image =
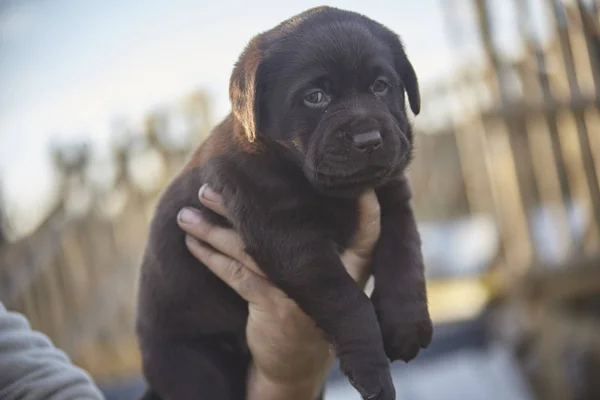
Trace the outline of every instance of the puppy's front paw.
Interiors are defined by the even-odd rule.
[[[356,389],[364,400],[396,400],[396,394],[389,368],[379,370],[375,369],[368,371],[356,371],[348,372],[347,375],[350,382]]]
[[[390,361],[401,360],[408,362],[415,358],[421,350],[427,348],[432,341],[433,331],[432,323],[426,305],[403,305],[390,300],[387,304],[376,306],[379,321],[382,334],[385,352]]]

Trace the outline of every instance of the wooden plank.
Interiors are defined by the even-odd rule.
[[[505,238],[511,235],[509,227],[505,224],[501,208],[499,204],[498,185],[492,160],[489,145],[482,116],[480,97],[477,91],[472,90],[478,82],[478,76],[470,70],[465,69],[449,78],[449,82],[443,87],[444,93],[453,93],[461,107],[462,121],[452,117],[452,132],[456,141],[463,178],[465,194],[468,200],[469,209],[472,214],[492,214],[497,222],[501,237]],[[455,53],[460,57],[460,43],[462,35],[462,24],[458,23],[457,6],[455,1],[446,1],[441,3],[447,35]],[[506,251],[505,240],[501,240],[500,251],[503,255]],[[468,95],[464,89],[470,89]],[[439,85],[434,91],[440,90]]]
[[[44,304],[44,312],[47,316],[47,324],[46,331],[51,338],[56,341],[61,335],[62,331],[65,327],[66,321],[64,311],[64,303],[61,292],[59,288],[57,272],[57,261],[49,260],[50,265],[43,269],[41,280],[45,283],[46,291],[46,301]]]
[[[58,289],[62,295],[62,308],[64,315],[64,320],[60,336],[56,338],[56,345],[66,350],[68,349],[69,342],[66,337],[65,332],[66,329],[79,319],[77,304],[75,298],[76,288],[74,287],[75,283],[70,272],[70,266],[62,251],[56,256],[56,277]]]
[[[493,43],[489,21],[490,17],[487,2],[483,0],[474,0],[478,27],[487,60],[495,79],[492,85],[500,104],[499,120],[495,121],[484,119],[486,133],[493,131],[496,136],[501,135],[506,136],[510,147],[510,152],[506,154],[513,159],[510,163],[504,163],[513,171],[516,184],[516,192],[511,192],[517,196],[508,196],[506,201],[511,201],[512,215],[523,219],[519,220],[509,219],[512,224],[518,224],[519,228],[524,225],[524,230],[516,229],[513,233],[517,240],[512,242],[519,248],[516,253],[524,257],[521,262],[528,263],[537,256],[533,250],[532,236],[532,229],[526,213],[539,202],[539,194],[535,185],[535,179],[531,162],[531,155],[522,118],[516,118],[505,112],[511,102],[510,96],[506,82],[508,78]]]
[[[529,138],[531,148],[536,149],[532,154],[532,160],[541,201],[551,208],[553,213],[556,217],[556,234],[560,236],[559,240],[569,249],[579,248],[580,244],[575,239],[574,232],[568,218],[567,205],[570,200],[570,195],[564,162],[560,148],[555,147],[557,143],[553,140],[548,128],[548,120],[545,115],[531,115],[527,121],[530,133]],[[558,150],[561,158],[557,163],[555,155]],[[559,167],[559,162],[563,164]]]
[[[591,69],[593,79],[596,98],[600,98],[600,29],[597,21],[595,8],[597,3],[594,1],[592,6],[588,9],[582,0],[577,0],[577,6],[583,27],[583,32],[587,48],[587,54]]]
[[[543,115],[546,123],[548,136],[550,140],[553,164],[549,169],[537,174],[537,183],[546,178],[540,176],[546,175],[548,170],[554,171],[558,182],[558,186],[560,193],[560,199],[555,199],[554,203],[560,205],[560,214],[566,217],[566,209],[567,205],[570,201],[571,195],[569,189],[564,160],[562,154],[558,130],[556,110],[549,110],[547,106],[555,104],[556,100],[551,91],[547,69],[547,65],[546,58],[539,42],[531,28],[531,16],[529,10],[529,3],[525,0],[517,0],[516,4],[518,12],[517,14],[519,30],[523,38],[528,54],[532,54],[536,65],[537,85],[534,84],[533,79],[527,84],[527,92],[541,99],[544,109],[542,113],[537,112],[524,114],[522,115],[531,115],[535,118],[538,115]],[[576,246],[575,248],[579,247],[575,240],[572,230],[567,222],[565,232],[570,233],[564,238]]]
[[[78,314],[85,308],[85,303],[88,293],[89,279],[86,267],[85,258],[73,229],[64,232],[61,239],[62,252],[65,260],[65,271],[70,277],[71,286],[73,290],[71,300]]]
[[[515,158],[508,135],[504,134],[502,121],[487,121],[486,130],[489,134],[490,163],[494,169],[494,179],[499,189],[497,193],[497,201],[500,211],[501,219],[497,221],[501,226],[506,253],[506,263],[509,267],[511,275],[518,276],[523,273],[525,268],[533,262],[534,258],[530,229],[522,199],[519,185],[518,174],[514,160]]]

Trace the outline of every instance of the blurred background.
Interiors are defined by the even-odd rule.
[[[596,1],[526,0],[377,0],[367,1],[329,1],[334,6],[363,13],[400,33],[421,82],[423,111],[415,120],[417,155],[409,171],[427,266],[430,306],[436,327],[433,345],[414,362],[392,366],[399,400],[459,399],[463,400],[500,399],[583,400],[600,398],[600,11]],[[253,35],[319,3],[308,0],[285,1],[87,0],[0,0],[0,299],[9,309],[26,313],[34,328],[46,333],[98,382],[108,399],[135,399],[143,389],[133,328],[136,275],[156,197],[214,125],[229,112],[228,79],[236,58]],[[326,399],[360,399],[335,367],[327,388]]]

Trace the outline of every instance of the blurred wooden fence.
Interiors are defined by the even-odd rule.
[[[133,331],[133,321],[136,276],[155,200],[170,176],[182,166],[188,153],[207,132],[211,122],[208,100],[203,93],[197,92],[185,100],[183,106],[176,108],[187,122],[187,132],[175,144],[167,134],[170,115],[162,111],[151,114],[142,135],[133,135],[121,131],[109,164],[92,161],[93,154],[84,145],[55,149],[55,165],[61,176],[60,199],[38,229],[25,238],[0,249],[0,298],[8,308],[26,313],[34,328],[47,334],[78,363],[100,381],[139,374],[139,357]],[[103,169],[103,175],[109,175],[108,170],[114,170],[114,180],[103,187],[93,183],[88,170],[94,167]],[[146,182],[136,182],[136,164]]]
[[[422,130],[450,136],[455,139],[469,213],[494,215],[503,242],[499,262],[490,275],[492,288],[509,300],[510,318],[504,329],[520,332],[515,340],[526,371],[540,399],[572,400],[600,398],[600,388],[596,379],[600,372],[600,245],[600,36],[597,1],[523,0],[449,0],[440,2],[445,13],[450,47],[463,67],[451,80],[429,88],[423,95],[426,114]],[[469,44],[463,40],[470,27],[478,34],[479,59],[469,58]],[[507,30],[513,29],[513,53],[502,51],[500,35],[508,36]],[[498,22],[500,8],[510,16],[514,24]],[[542,14],[545,30],[533,18],[533,13]]]
[[[566,6],[563,2],[551,0],[541,2],[547,6],[549,35],[544,42],[538,33],[529,28],[534,25],[529,16],[530,0],[448,0],[441,3],[447,17],[449,43],[456,57],[463,60],[463,67],[447,81],[426,87],[423,94],[424,111],[416,126],[429,135],[449,135],[455,139],[462,175],[461,179],[469,213],[495,215],[502,236],[505,264],[517,276],[538,261],[532,213],[542,205],[550,206],[562,221],[563,240],[571,246],[564,259],[576,254],[594,254],[599,250],[600,202],[599,178],[600,156],[599,70],[596,66],[600,58],[596,10],[583,4]],[[493,29],[494,19],[490,9],[490,4],[514,9],[517,33],[517,55],[506,56],[499,51]],[[483,61],[466,58],[461,39],[470,24],[478,31]],[[567,209],[574,204],[583,207],[587,221],[583,238],[572,232],[566,220]],[[423,151],[418,147],[418,157],[430,161],[439,153]],[[418,192],[421,182],[417,179],[414,184]]]

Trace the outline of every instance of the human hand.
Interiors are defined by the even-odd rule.
[[[243,241],[235,230],[214,225],[203,219],[197,210],[186,208],[179,213],[179,225],[186,233],[186,245],[192,254],[249,303],[249,313],[246,334],[253,361],[247,383],[249,399],[299,399],[316,398],[321,390],[334,357],[330,344],[326,340],[323,333],[307,315],[284,293],[271,283],[252,258],[244,250]],[[359,197],[359,221],[357,234],[352,244],[341,256],[342,262],[353,279],[363,288],[370,274],[369,267],[371,254],[380,232],[380,209],[375,192],[371,190]],[[228,217],[222,197],[204,185],[199,192],[200,200],[204,206],[221,215]]]

